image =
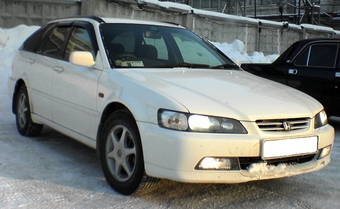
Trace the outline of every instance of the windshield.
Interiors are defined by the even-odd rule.
[[[101,25],[101,29],[106,50],[112,66],[116,68],[128,68],[132,67],[147,68],[201,68],[238,69],[240,68],[227,57],[208,43],[193,33],[185,29],[160,26],[150,25],[126,24],[107,24]]]

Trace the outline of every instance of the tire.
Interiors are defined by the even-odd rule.
[[[144,169],[144,163],[141,140],[137,126],[131,114],[124,110],[120,110],[111,114],[104,125],[99,145],[100,159],[105,178],[110,186],[116,191],[125,195],[130,195],[132,194],[137,195],[144,194],[153,190],[158,183],[159,179],[147,176]]]
[[[35,136],[39,135],[43,127],[43,125],[34,123],[31,118],[30,104],[29,101],[27,90],[25,85],[22,85],[19,89],[16,95],[15,102],[15,107],[16,123],[17,129],[20,134],[24,136]]]

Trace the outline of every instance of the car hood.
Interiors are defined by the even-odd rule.
[[[301,92],[281,84],[258,77],[244,71],[232,70],[170,69],[144,69],[128,70],[126,69],[121,71],[126,76],[138,82],[152,90],[166,95],[173,100],[181,104],[191,113],[228,117],[246,121],[254,121],[260,119],[286,118],[309,117],[313,117],[316,113],[322,109],[321,104],[312,98]],[[163,109],[168,107],[159,107]]]

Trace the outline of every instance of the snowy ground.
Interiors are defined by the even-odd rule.
[[[123,196],[113,191],[106,182],[102,173],[99,162],[96,157],[95,151],[67,137],[48,128],[44,128],[43,132],[39,137],[29,138],[20,136],[16,130],[14,116],[11,112],[9,96],[7,94],[7,79],[10,74],[11,62],[14,53],[24,39],[39,27],[28,27],[23,25],[12,29],[0,30],[0,208],[241,208],[279,209],[296,208],[340,208],[340,133],[340,119],[334,118],[331,122],[336,129],[337,134],[332,154],[332,163],[321,171],[289,178],[232,185],[218,184],[185,184],[164,180],[153,193],[140,197]],[[243,62],[272,62],[278,55],[265,56],[261,53],[254,53],[249,57],[243,50],[243,43],[237,40],[232,43],[214,43],[233,59]]]

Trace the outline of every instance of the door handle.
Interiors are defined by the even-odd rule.
[[[53,69],[58,72],[59,72],[59,73],[64,71],[64,69],[65,68],[61,67],[58,66]]]
[[[298,73],[298,70],[294,69],[289,69],[288,72],[288,74],[294,74],[294,75]]]
[[[340,78],[340,72],[335,72],[335,77]]]

